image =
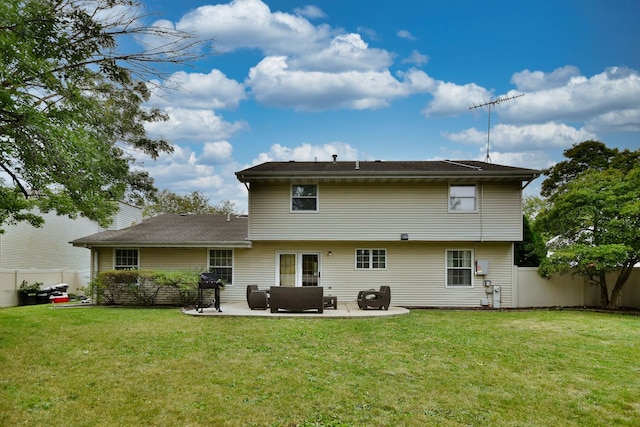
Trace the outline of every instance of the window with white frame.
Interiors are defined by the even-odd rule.
[[[386,262],[387,258],[386,253],[386,249],[356,249],[356,269],[386,269]]]
[[[318,186],[315,184],[293,184],[291,191],[291,211],[314,212],[318,210]]]
[[[471,287],[473,274],[472,267],[472,254],[471,250],[446,250],[446,283],[448,287]]]
[[[477,210],[476,193],[476,185],[451,185],[449,188],[449,212],[474,212]]]
[[[137,270],[139,267],[139,254],[137,249],[115,249],[114,258],[114,270]]]
[[[215,274],[217,278],[221,280],[226,285],[232,284],[233,272],[233,251],[229,249],[211,249],[209,252],[209,272]]]

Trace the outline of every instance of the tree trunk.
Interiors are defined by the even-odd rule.
[[[599,278],[600,278],[599,282],[600,292],[600,301],[601,307],[605,308],[609,308],[610,303],[607,283],[606,280],[606,276],[604,273],[600,273]]]
[[[606,308],[611,309],[617,308],[617,302],[620,296],[622,288],[629,278],[633,269],[635,263],[634,259],[634,263],[626,265],[620,270],[613,289],[612,288],[611,296],[606,307]]]
[[[618,308],[617,303],[618,299],[620,295],[621,287],[615,286],[613,290],[612,291],[610,299],[608,305],[605,307],[608,309],[614,309]]]

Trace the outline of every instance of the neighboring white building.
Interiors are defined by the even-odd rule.
[[[91,255],[86,249],[72,246],[69,242],[80,237],[107,230],[93,221],[83,217],[73,219],[50,212],[42,215],[45,220],[43,227],[37,228],[25,222],[4,226],[5,233],[0,234],[0,307],[15,305],[15,289],[24,280],[30,283],[37,281],[43,282],[46,286],[66,281],[69,276],[74,283],[69,283],[73,289],[85,285],[91,271]],[[142,209],[120,202],[120,208],[108,230],[118,230],[142,222]]]

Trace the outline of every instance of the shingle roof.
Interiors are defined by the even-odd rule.
[[[186,215],[166,214],[143,220],[140,224],[119,230],[110,230],[77,239],[71,242],[75,246],[103,246],[126,245],[166,247],[190,246],[194,247],[211,246],[248,247],[251,243],[247,240],[248,234],[248,217],[243,216],[220,214],[202,214]]]
[[[347,161],[325,162],[268,162],[236,172],[237,179],[243,182],[262,179],[313,178],[320,178],[361,179],[365,178],[378,179],[387,177],[411,179],[474,178],[508,179],[528,181],[533,179],[540,175],[540,170],[520,168],[470,160],[451,161],[446,159],[437,161]]]

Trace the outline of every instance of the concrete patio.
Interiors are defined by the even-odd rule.
[[[401,307],[390,306],[388,310],[383,310],[373,309],[363,310],[358,307],[357,302],[338,302],[337,309],[327,308],[321,313],[314,311],[300,312],[302,313],[280,311],[276,313],[271,313],[269,309],[263,310],[257,309],[252,311],[246,302],[233,302],[221,303],[221,312],[216,311],[213,307],[204,308],[202,313],[194,309],[182,311],[186,314],[196,316],[218,316],[223,317],[227,316],[244,317],[298,318],[367,318],[396,316],[409,314],[411,310]]]

